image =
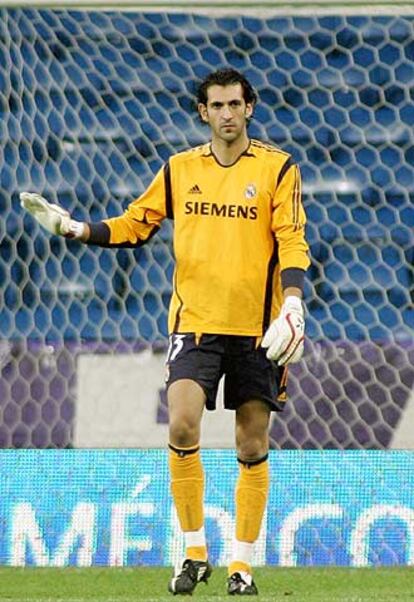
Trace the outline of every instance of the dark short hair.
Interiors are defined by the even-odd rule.
[[[255,105],[257,98],[257,94],[248,80],[239,72],[230,68],[220,69],[209,74],[199,85],[197,91],[197,102],[206,105],[207,103],[207,92],[209,87],[215,85],[224,86],[233,85],[239,83],[241,84],[243,92],[243,97],[246,103],[249,104]]]

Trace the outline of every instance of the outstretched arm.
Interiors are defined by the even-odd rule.
[[[61,235],[67,238],[76,239],[84,243],[107,247],[136,247],[148,241],[159,228],[161,221],[166,217],[172,217],[172,206],[169,164],[167,163],[158,173],[146,191],[128,206],[127,210],[121,215],[90,224],[72,219],[68,211],[57,205],[49,202],[38,193],[24,192],[20,194],[21,204],[43,227],[53,234]]]
[[[88,224],[81,222],[72,219],[68,211],[57,205],[49,202],[43,197],[37,193],[23,192],[20,195],[21,206],[25,209],[46,229],[53,234],[61,235],[67,238],[78,239],[83,242],[88,242],[90,231]]]

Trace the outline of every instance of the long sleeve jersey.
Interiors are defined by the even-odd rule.
[[[169,331],[254,336],[262,336],[271,321],[279,312],[282,301],[281,273],[305,272],[309,264],[308,247],[304,237],[305,215],[301,200],[301,182],[299,170],[289,154],[273,146],[252,139],[249,147],[234,164],[227,166],[220,165],[208,144],[172,156],[156,176],[146,191],[129,205],[123,215],[92,225],[90,242],[107,246],[137,246],[148,240],[156,231],[164,218],[174,219],[173,247],[175,258],[175,268],[168,323]]]

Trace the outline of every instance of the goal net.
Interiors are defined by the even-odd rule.
[[[134,353],[146,346],[162,350],[166,343],[166,318],[173,266],[170,223],[146,246],[136,251],[96,249],[46,235],[19,207],[18,192],[34,190],[67,208],[76,219],[95,220],[119,214],[145,187],[170,154],[206,140],[207,133],[199,123],[193,107],[194,82],[216,67],[227,64],[242,71],[257,89],[260,100],[251,124],[250,136],[265,139],[292,153],[301,168],[312,263],[306,280],[307,340],[305,358],[291,370],[289,404],[271,425],[272,445],[283,448],[385,448],[409,443],[401,430],[410,407],[414,377],[413,244],[414,206],[413,83],[414,71],[413,16],[376,16],[211,16],[199,14],[13,9],[0,9],[0,199],[1,215],[0,278],[0,365],[0,447],[66,447],[72,445],[77,388],[76,360],[80,353]],[[164,421],[162,394],[158,416]]]

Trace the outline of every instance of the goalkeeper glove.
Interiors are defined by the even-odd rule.
[[[284,301],[278,317],[270,325],[265,334],[261,346],[268,349],[266,355],[268,359],[275,361],[280,365],[298,362],[303,354],[304,346],[304,314],[301,298],[294,296],[288,296]]]
[[[53,234],[63,235],[67,238],[81,238],[84,232],[85,227],[83,223],[71,219],[69,212],[55,204],[50,203],[40,195],[36,193],[23,192],[20,194],[21,206],[26,210],[46,229]]]

